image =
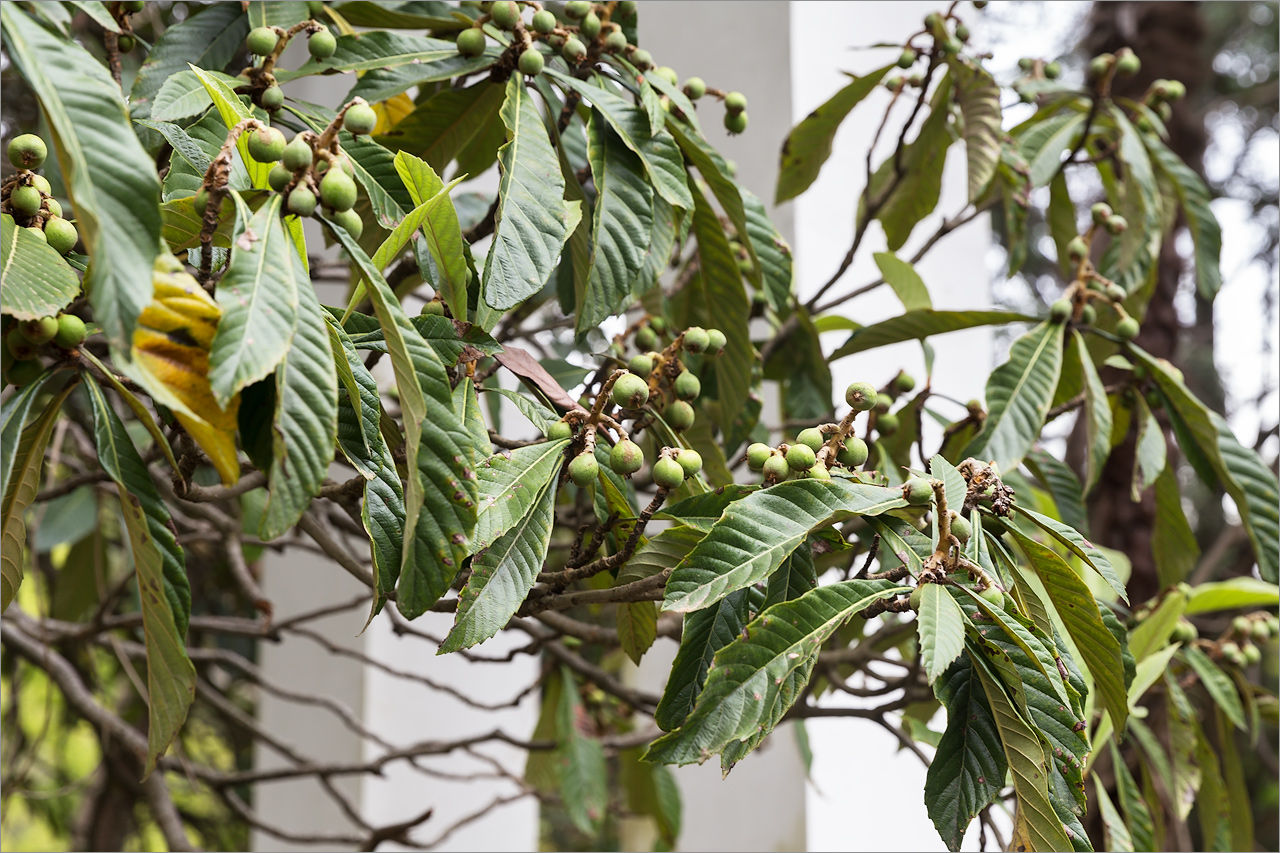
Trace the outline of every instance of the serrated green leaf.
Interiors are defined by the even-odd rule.
[[[280,214],[283,197],[276,193],[253,214],[238,194],[231,194],[236,203],[238,222],[234,246],[227,271],[219,283],[217,295],[223,313],[211,346],[209,368],[210,388],[222,408],[245,387],[264,378],[272,372],[290,350],[299,321],[301,291],[310,289],[309,278],[301,268],[293,245],[284,229]]]
[[[764,601],[759,607],[763,610],[780,603],[798,598],[817,587],[817,574],[811,547],[807,544],[796,549],[770,577],[766,588]]]
[[[478,553],[471,563],[471,576],[461,592],[454,626],[438,651],[438,655],[473,646],[493,636],[504,627],[520,607],[535,582],[544,560],[554,519],[555,490],[554,479],[548,479],[541,486],[529,511],[489,546]]]
[[[202,114],[213,105],[213,100],[199,77],[187,67],[165,80],[156,95],[150,109],[150,119],[159,122],[174,122]],[[229,87],[233,88],[243,84],[243,80],[215,71],[205,71],[204,73],[220,80]]]
[[[437,173],[443,173],[449,163],[462,155],[477,136],[492,122],[498,122],[498,114],[505,96],[505,87],[486,80],[465,88],[445,88],[428,98],[386,132],[376,137],[378,142],[393,151],[404,151],[425,160]]]
[[[791,130],[783,144],[774,203],[779,204],[803,193],[817,177],[822,166],[830,156],[835,135],[840,125],[858,103],[874,90],[886,73],[894,66],[889,64],[862,77],[854,77],[852,81],[806,117]]]
[[[800,598],[773,606],[747,625],[743,635],[718,651],[694,709],[679,728],[653,741],[645,755],[645,761],[670,764],[700,763],[736,741],[771,731],[797,698],[796,685],[807,682],[821,645],[834,631],[873,602],[909,590],[886,581],[850,580],[812,590]]]
[[[655,601],[637,601],[635,602],[621,602],[616,609],[616,627],[621,648],[634,663],[638,665],[644,655],[656,639],[658,608]]]
[[[1090,673],[1105,708],[1110,712],[1117,729],[1123,731],[1128,709],[1120,644],[1103,623],[1097,604],[1084,582],[1055,552],[1014,528],[1009,529],[1039,577]]]
[[[23,578],[24,554],[26,535],[25,512],[36,496],[46,448],[63,403],[76,383],[71,382],[47,404],[39,418],[23,429],[19,414],[22,405],[30,406],[30,400],[17,404],[17,408],[7,408],[5,426],[5,458],[9,465],[0,510],[0,612],[5,611],[16,596]],[[43,383],[37,382],[28,387],[39,388]],[[15,447],[11,459],[7,447]]]
[[[125,429],[96,382],[87,377],[85,384],[93,412],[95,443],[104,471],[115,481],[130,542],[142,612],[147,658],[148,747],[143,776],[149,775],[182,726],[195,694],[195,671],[183,646],[190,610],[191,594],[185,571],[183,552],[173,532],[170,514]]]
[[[492,545],[531,511],[546,484],[556,478],[564,461],[564,451],[569,443],[568,439],[548,441],[501,452],[488,458],[477,466],[476,475],[478,482],[478,516],[471,545],[475,553]]]
[[[1068,247],[1071,240],[1078,236],[1078,227],[1076,219],[1076,208],[1068,189],[1065,173],[1059,171],[1050,182],[1050,198],[1046,216],[1050,232],[1056,247],[1058,263],[1063,274],[1073,279],[1072,264]]]
[[[753,493],[730,505],[708,534],[671,575],[667,584],[663,610],[688,612],[709,606],[732,592],[768,578],[811,532],[856,516],[873,516],[907,505],[900,490],[836,480],[826,481],[807,479],[787,482]]]
[[[1000,149],[1003,136],[1000,101],[1001,89],[988,71],[957,54],[949,62],[956,84],[955,98],[963,119],[963,137],[966,147],[968,171],[968,197],[971,202],[976,202],[994,175],[1000,158]]]
[[[631,283],[641,269],[652,227],[653,192],[646,179],[643,163],[610,128],[598,110],[593,110],[587,125],[588,157],[596,193],[593,206],[592,245],[590,270],[582,303],[577,312],[576,331],[580,335],[626,307],[631,291]]]
[[[1085,395],[1085,417],[1086,441],[1088,448],[1084,489],[1086,495],[1098,481],[1106,461],[1110,454],[1110,438],[1112,427],[1112,415],[1105,388],[1080,333],[1074,329],[1071,334],[1068,351],[1077,359],[1081,369],[1082,382]]]
[[[949,850],[958,852],[968,826],[983,809],[995,800],[1003,786],[1008,767],[995,721],[969,656],[961,655],[934,684],[935,695],[947,709],[947,724],[927,773],[924,792],[925,803],[931,820]]]
[[[564,201],[564,180],[558,168],[548,166],[556,157],[522,75],[513,75],[508,81],[500,116],[508,131],[508,142],[498,151],[501,173],[495,230],[483,277],[483,299],[492,308],[503,310],[510,308],[541,290],[559,262],[562,250],[581,217],[581,206]]]
[[[874,253],[873,257],[884,279],[901,301],[906,311],[925,310],[932,310],[932,302],[927,287],[910,263],[901,260],[892,252]]]
[[[750,243],[760,267],[764,295],[775,311],[783,311],[790,300],[792,289],[793,263],[792,250],[769,218],[762,201],[744,187],[739,187],[746,221],[746,230],[750,238]]]
[[[1140,851],[1155,851],[1154,826],[1149,808],[1118,748],[1113,741],[1111,747],[1112,762],[1116,778],[1117,796],[1131,832],[1134,849]]]
[[[132,129],[121,91],[104,66],[79,44],[53,36],[13,3],[0,5],[0,17],[7,54],[36,95],[51,131],[51,148],[56,152],[90,261],[84,282],[95,316],[114,352],[127,355],[137,317],[150,300],[152,266],[158,252],[162,222],[160,211],[160,185],[152,162]]]
[[[1008,360],[993,371],[986,385],[987,417],[983,431],[966,448],[964,455],[995,461],[1002,471],[1014,471],[1039,437],[1060,373],[1062,357],[1063,325],[1046,322],[1014,341]]]
[[[4,294],[3,313],[21,320],[31,320],[56,315],[74,300],[80,290],[80,279],[62,256],[47,243],[25,228],[18,226],[10,214],[4,213],[0,218],[2,225],[3,262],[0,277]]]
[[[1210,207],[1210,193],[1203,180],[1172,151],[1149,134],[1144,134],[1143,140],[1157,170],[1170,181],[1176,193],[1195,246],[1197,288],[1203,298],[1212,301],[1222,284],[1219,262],[1222,238],[1220,226]]]
[[[920,310],[910,311],[882,322],[859,328],[830,356],[831,361],[871,349],[908,340],[921,340],[929,336],[982,326],[1034,321],[1035,318],[1014,312],[1000,311],[949,311]]]
[[[1138,435],[1135,456],[1135,463],[1131,485],[1131,499],[1136,502],[1141,499],[1141,494],[1154,483],[1166,465],[1166,449],[1163,429],[1150,410],[1143,398],[1136,398],[1134,402],[1134,416],[1138,423]]]
[[[1220,668],[1218,664],[1196,646],[1188,645],[1183,648],[1180,655],[1196,674],[1201,683],[1229,721],[1238,728],[1244,730],[1247,726],[1240,697],[1230,676]]]
[[[253,116],[253,109],[246,105],[227,83],[218,77],[193,65],[189,67],[204,86],[224,124],[229,129],[234,127],[240,122]],[[245,133],[239,136],[236,142],[236,147],[245,166],[253,187],[263,189],[268,187],[267,178],[272,164],[260,162],[252,158],[248,151],[249,134]]]
[[[920,648],[920,655],[927,681],[931,684],[948,669],[963,651],[966,617],[950,593],[937,583],[921,584],[921,601],[916,624]]]
[[[573,89],[600,112],[625,144],[638,155],[643,162],[656,192],[674,207],[687,210],[693,207],[683,162],[678,148],[671,134],[665,131],[651,135],[647,115],[611,90],[590,84],[548,68],[545,74],[566,89]]]
[[[1128,602],[1127,592],[1122,581],[1115,571],[1114,567],[1104,553],[1094,546],[1075,529],[1049,517],[1020,506],[1017,511],[1053,537],[1099,573],[1121,600]]]
[[[1152,553],[1161,587],[1173,586],[1185,580],[1195,566],[1200,556],[1200,549],[1183,509],[1175,465],[1167,465],[1155,482],[1156,513],[1152,537]],[[1267,585],[1274,594],[1276,585]],[[1203,589],[1203,584],[1193,595]]]
[[[1033,125],[1018,141],[1020,152],[1030,168],[1030,181],[1032,186],[1044,186],[1058,172],[1064,154],[1076,144],[1086,116],[1076,112],[1069,112]]]

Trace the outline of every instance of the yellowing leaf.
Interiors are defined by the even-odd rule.
[[[378,119],[373,132],[376,135],[387,133],[416,107],[413,101],[405,92],[372,105]]]
[[[232,484],[239,479],[239,464],[235,442],[239,396],[233,398],[225,409],[219,407],[212,393],[208,377],[210,348],[221,314],[219,306],[171,254],[166,253],[157,258],[153,274],[153,300],[140,314],[133,337],[133,363],[129,371],[159,402],[171,408],[181,424],[209,457],[224,484]]]

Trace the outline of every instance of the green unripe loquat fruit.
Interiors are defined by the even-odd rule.
[[[572,459],[568,467],[569,477],[577,486],[584,487],[596,480],[599,473],[599,466],[593,454],[589,452],[585,452]]]
[[[614,29],[606,36],[604,44],[606,50],[613,53],[619,53],[625,50],[628,43],[626,36],[620,29]]]
[[[646,403],[649,397],[649,388],[645,379],[633,373],[628,372],[619,377],[612,387],[611,398],[614,404],[625,409],[638,409]]]
[[[914,477],[906,481],[903,487],[903,494],[905,499],[909,504],[917,506],[928,504],[933,498],[934,494],[932,485],[929,480],[922,477]]]
[[[590,12],[582,18],[579,24],[579,31],[582,36],[589,40],[593,40],[598,36],[601,29],[601,23],[599,18],[594,12]]]
[[[652,73],[664,78],[673,87],[679,86],[679,80],[678,73],[672,68],[668,66],[662,66],[655,69]]]
[[[979,593],[979,596],[995,607],[1003,609],[1005,601],[1005,593],[997,587],[993,585],[989,585]]]
[[[1117,324],[1116,333],[1123,341],[1129,341],[1135,338],[1138,334],[1140,330],[1140,325],[1137,319],[1130,317],[1125,317]]]
[[[1110,71],[1114,57],[1113,55],[1108,53],[1093,58],[1090,62],[1088,68],[1088,76],[1090,80],[1096,80],[1102,78]]]
[[[592,11],[592,4],[586,0],[569,0],[564,7],[564,14],[571,19],[582,19]]]
[[[682,469],[686,478],[695,476],[701,471],[703,464],[702,458],[698,452],[694,450],[686,448],[678,451],[675,457],[676,461]]]
[[[1084,259],[1089,253],[1089,247],[1085,240],[1078,236],[1071,239],[1067,247],[1067,252],[1070,259],[1074,262],[1078,262]]]
[[[287,201],[287,205],[290,212],[299,216],[307,217],[313,215],[316,209],[317,201],[315,196],[308,187],[299,185],[290,192]]]
[[[576,63],[582,60],[586,55],[586,48],[578,38],[569,36],[560,52],[564,58],[572,63]]]
[[[636,330],[634,338],[637,348],[645,350],[651,350],[656,348],[659,344],[659,340],[654,329],[647,326],[642,326]]]
[[[867,411],[875,407],[878,395],[877,391],[870,383],[862,382],[857,382],[849,385],[846,390],[845,399],[847,404],[856,411]]]
[[[699,77],[690,77],[684,83],[683,90],[686,96],[691,100],[697,100],[703,97],[706,93],[706,83]]]
[[[916,51],[910,48],[905,48],[899,58],[897,62],[898,67],[902,69],[909,69],[915,64],[917,57]]]
[[[373,108],[365,104],[357,104],[350,107],[344,115],[344,128],[355,135],[366,135],[372,132],[377,122],[377,116]]]
[[[797,443],[789,446],[786,455],[787,464],[795,471],[805,471],[811,468],[816,460],[814,450],[806,445]]]
[[[882,435],[888,435],[896,432],[900,425],[898,415],[890,412],[878,414],[876,422],[876,430]]]
[[[642,71],[651,68],[653,65],[651,54],[646,50],[642,49],[637,49],[632,53],[631,60],[632,64]]]
[[[31,185],[15,186],[11,191],[9,198],[10,207],[16,212],[25,217],[32,217],[39,213],[43,200],[39,190]]]
[[[17,360],[6,373],[9,383],[17,387],[23,387],[32,383],[44,372],[44,366],[38,358]]]
[[[310,166],[313,160],[313,150],[307,140],[301,136],[296,136],[286,147],[282,155],[281,164],[292,173]]]
[[[74,225],[65,219],[58,217],[54,217],[45,222],[44,231],[48,244],[61,254],[65,255],[72,251],[79,239],[78,231]]]
[[[336,52],[336,37],[327,29],[321,29],[311,34],[308,40],[308,49],[311,56],[318,60],[326,60]]]
[[[899,372],[895,377],[892,384],[897,393],[904,394],[911,392],[914,388],[916,384],[914,377],[904,372]]]
[[[724,99],[724,106],[727,112],[732,113],[739,113],[745,111],[748,103],[746,96],[741,93],[735,91],[727,94]]]
[[[748,123],[748,115],[745,111],[737,113],[726,113],[724,119],[724,128],[732,135],[736,135],[744,132]]]
[[[699,396],[701,388],[701,384],[700,380],[697,376],[686,370],[681,372],[676,378],[673,384],[673,389],[678,399],[691,401],[695,399]]]
[[[816,428],[806,428],[799,433],[797,437],[797,442],[808,447],[815,452],[821,448],[825,441],[820,429]]]
[[[644,379],[648,379],[652,372],[654,365],[654,361],[652,356],[648,354],[638,354],[630,359],[627,366],[628,371]]]
[[[865,441],[856,436],[848,436],[837,456],[839,462],[849,468],[855,468],[865,463],[869,455],[869,449]]]
[[[1117,235],[1126,231],[1128,227],[1127,220],[1122,216],[1117,214],[1109,216],[1105,223],[1105,227],[1108,232],[1113,235]]]
[[[684,482],[685,476],[684,470],[676,460],[669,458],[661,458],[654,464],[652,472],[654,483],[664,490],[669,490],[677,488]]]
[[[459,32],[456,41],[456,47],[459,53],[465,56],[479,56],[484,53],[486,42],[486,37],[481,29],[474,27]]]
[[[663,417],[672,430],[679,432],[689,429],[695,421],[695,413],[693,408],[687,401],[677,400],[666,407],[663,413]]]
[[[1073,307],[1071,300],[1063,298],[1054,301],[1050,307],[1050,318],[1052,322],[1057,323],[1065,322],[1072,315]]]
[[[790,475],[790,467],[782,456],[772,455],[763,463],[762,472],[767,479],[777,482],[785,481]]]
[[[278,192],[281,191],[289,184],[293,177],[293,173],[281,163],[277,163],[272,168],[268,175],[268,181],[270,188]]]
[[[353,239],[357,239],[361,236],[364,225],[363,221],[359,215],[352,209],[335,212],[332,218],[335,224],[343,228]]]
[[[36,358],[38,351],[37,345],[33,344],[16,329],[8,334],[5,339],[5,346],[8,353],[17,361],[21,361]]]
[[[830,473],[827,467],[821,462],[817,462],[806,472],[809,478],[827,481],[831,479]]]
[[[923,591],[924,585],[920,584],[911,593],[908,600],[909,605],[912,610],[918,612],[922,605]]]
[[[547,10],[538,10],[533,16],[531,23],[532,29],[539,34],[547,34],[552,32],[557,26],[557,22],[554,14]]]
[[[1126,47],[1120,49],[1116,54],[1116,66],[1117,74],[1123,76],[1131,76],[1136,74],[1140,71],[1141,63],[1139,59],[1130,48]]]
[[[967,43],[970,38],[970,32],[967,26],[961,23],[956,26],[955,35],[958,40],[963,43]]]
[[[40,346],[52,340],[58,331],[58,321],[56,317],[49,316],[21,322],[18,326],[18,331],[27,341],[36,346]]]
[[[246,39],[246,45],[251,52],[257,55],[264,56],[271,54],[277,46],[279,39],[278,35],[272,28],[264,26],[252,29]]]
[[[616,10],[616,14],[619,19],[628,19],[632,17],[636,14],[637,6],[636,0],[621,0],[618,5]]]
[[[518,66],[521,73],[531,77],[540,75],[545,65],[545,60],[542,54],[534,48],[529,48],[521,53],[518,62]]]
[[[248,150],[253,159],[263,163],[274,163],[280,160],[286,147],[286,141],[284,136],[278,129],[271,127],[260,127],[249,134],[248,143]]]
[[[1256,645],[1249,643],[1244,646],[1242,650],[1242,655],[1246,665],[1258,664],[1261,660],[1261,653]]]
[[[263,108],[271,111],[278,110],[284,104],[284,95],[282,90],[279,86],[273,85],[264,90],[260,96],[260,103]]]
[[[615,444],[611,450],[609,456],[610,466],[614,472],[623,475],[633,474],[641,469],[644,463],[644,457],[642,449],[635,442],[624,439]]]
[[[706,330],[696,326],[686,329],[683,335],[683,348],[689,352],[697,354],[707,350],[710,343],[710,338]]]
[[[552,441],[566,440],[572,438],[573,432],[571,425],[567,422],[562,420],[555,422],[546,430],[546,438]]]
[[[25,228],[26,231],[34,237],[42,242],[47,243],[47,238],[42,228],[33,225]]]
[[[492,21],[499,29],[510,30],[514,28],[516,23],[520,18],[520,10],[518,5],[510,0],[498,0],[491,5],[490,13]]]
[[[320,183],[321,201],[328,207],[336,211],[350,210],[354,206],[357,196],[357,188],[354,180],[346,175],[341,169],[331,169],[324,176]]]
[[[438,299],[433,299],[425,302],[420,312],[421,316],[431,315],[443,317],[445,313],[444,303]]]
[[[42,176],[34,173],[31,177],[31,185],[36,187],[43,195],[48,196],[52,195],[52,189],[47,179]]]
[[[72,349],[80,345],[84,340],[87,332],[85,323],[77,316],[70,314],[62,314],[57,319],[58,328],[54,338],[54,344],[63,349]]]
[[[47,148],[44,142],[39,136],[32,134],[23,134],[14,138],[10,143],[8,150],[8,156],[11,163],[16,169],[37,169],[42,165],[47,156]]]
[[[727,339],[724,333],[720,329],[713,328],[707,330],[708,342],[706,349],[706,354],[713,357],[721,354],[727,344]]]
[[[1043,70],[1045,78],[1052,80],[1057,79],[1061,76],[1062,70],[1060,63],[1055,61],[1045,64]]]
[[[951,532],[960,542],[966,542],[972,537],[972,528],[971,524],[967,519],[951,510],[950,525]]]
[[[1080,321],[1082,325],[1092,325],[1096,319],[1096,310],[1092,304],[1086,304],[1082,310]]]
[[[747,466],[753,470],[760,471],[772,454],[773,449],[765,444],[757,442],[750,445],[746,452]]]

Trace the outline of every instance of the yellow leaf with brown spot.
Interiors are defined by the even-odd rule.
[[[233,397],[225,409],[218,405],[212,393],[208,377],[210,348],[221,314],[220,307],[172,255],[166,252],[157,258],[153,274],[153,300],[140,314],[133,337],[132,364],[127,372],[150,392],[156,401],[169,407],[181,424],[208,456],[225,485],[238,481],[240,468],[235,442],[239,396]]]

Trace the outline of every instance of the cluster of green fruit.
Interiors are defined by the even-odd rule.
[[[1046,79],[1052,80],[1057,79],[1061,76],[1062,70],[1061,64],[1056,61],[1051,61],[1046,63],[1041,63],[1039,67],[1042,75]],[[1029,74],[1035,71],[1038,62],[1035,59],[1028,57],[1024,57],[1018,60],[1018,65],[1021,70]]]
[[[1115,76],[1129,77],[1137,74],[1141,68],[1141,62],[1131,48],[1125,47],[1118,50],[1115,54],[1104,53],[1094,57],[1090,62],[1088,68],[1088,76],[1090,80],[1096,82],[1108,77],[1114,72]]]
[[[1101,298],[1112,306],[1121,317],[1114,333],[1124,341],[1132,340],[1140,332],[1140,325],[1136,319],[1128,315],[1122,305],[1128,294],[1122,286],[1104,279],[1089,270],[1084,277],[1088,282],[1088,289],[1082,292],[1085,302],[1080,311],[1079,322],[1084,325],[1092,325],[1097,319],[1096,309],[1088,300]],[[1114,213],[1111,207],[1103,201],[1093,205],[1091,209],[1092,225],[1087,235],[1072,238],[1065,249],[1072,264],[1084,264],[1090,253],[1090,242],[1095,229],[1102,228],[1115,237],[1127,231],[1128,223],[1124,217]],[[1050,306],[1050,319],[1056,323],[1064,322],[1073,316],[1076,305],[1070,297],[1062,297]]]
[[[1227,636],[1237,639],[1224,639],[1218,647],[1222,659],[1237,667],[1260,663],[1261,651],[1256,643],[1268,644],[1271,639],[1280,635],[1280,619],[1271,614],[1259,612],[1253,614],[1237,616],[1233,620]],[[1180,638],[1178,632],[1187,633],[1183,625],[1189,627],[1191,632],[1195,631],[1194,625],[1188,622],[1179,623],[1174,635],[1175,639]],[[1187,641],[1195,640],[1195,636],[1193,632],[1191,637]]]
[[[647,317],[636,329],[633,338],[636,347],[642,351],[630,359],[627,366],[628,374],[644,381],[646,397],[637,405],[626,405],[618,400],[615,384],[615,402],[624,409],[635,409],[649,401],[650,386],[659,393],[662,401],[661,415],[665,423],[675,432],[683,432],[694,424],[695,412],[691,404],[701,394],[701,381],[697,375],[687,369],[680,358],[680,352],[716,357],[722,353],[728,341],[720,330],[691,327],[675,338],[671,345],[661,352],[656,352],[667,332],[666,322],[660,317]]]
[[[51,316],[18,322],[5,317],[4,346],[0,353],[0,369],[3,373],[5,382],[19,387],[32,383],[43,371],[44,367],[39,357],[41,348],[51,344],[61,350],[74,350],[84,341],[87,331],[85,322],[73,314],[62,313],[55,317]]]
[[[246,38],[245,45],[249,52],[260,57],[270,57],[258,71],[265,71],[283,51],[296,32],[306,32],[308,51],[315,60],[324,61],[335,54],[337,46],[336,38],[328,28],[311,20],[287,30],[272,26],[262,26],[252,29]],[[259,106],[274,112],[283,106],[284,94],[274,77],[267,72],[261,75],[266,85],[255,93]],[[311,18],[318,18],[323,12],[324,4],[320,2],[307,2]]]
[[[18,171],[14,177],[0,192],[5,204],[5,209],[14,216],[15,221],[63,255],[70,253],[80,239],[74,224],[63,218],[61,205],[51,196],[51,187],[47,179],[33,171],[41,166],[47,157],[47,146],[41,138],[33,134],[24,134],[13,138],[8,149],[9,160]]]
[[[112,12],[118,21],[122,21],[130,15],[140,12],[145,8],[145,0],[123,0],[112,5]],[[117,50],[122,53],[129,53],[135,48],[137,39],[125,25],[117,37]]]
[[[890,411],[892,406],[899,396],[911,392],[915,387],[915,379],[907,373],[900,371],[885,388],[875,393],[871,408],[875,414],[871,425],[882,436],[894,434],[900,426],[900,414]]]

